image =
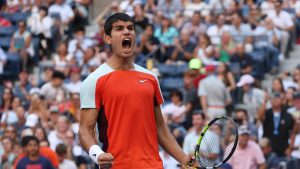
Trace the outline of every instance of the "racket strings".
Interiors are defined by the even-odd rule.
[[[236,138],[237,130],[234,123],[230,120],[225,118],[221,118],[213,123],[208,129],[205,133],[200,144],[199,149],[199,155],[197,158],[198,164],[199,162],[200,167],[213,167],[225,160],[227,158],[234,147],[234,142]]]

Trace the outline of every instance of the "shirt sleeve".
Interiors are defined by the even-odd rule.
[[[96,105],[96,87],[97,79],[90,75],[87,79],[84,80],[81,86],[80,91],[80,99],[81,109],[86,108],[97,108]],[[100,97],[98,97],[99,101],[98,99],[97,102],[101,102]]]
[[[154,88],[155,92],[154,95],[155,93],[155,99],[157,100],[155,100],[159,105],[163,103],[164,101],[161,90],[159,84],[158,80],[155,76],[155,84]]]
[[[264,163],[265,163],[265,159],[262,151],[258,146],[258,145],[255,144],[257,143],[252,143],[255,145],[254,150],[255,148],[254,153],[255,151],[255,156],[254,157],[257,164],[260,165]]]
[[[202,85],[200,80],[199,84],[198,93],[199,98],[201,96],[206,96],[207,94],[205,90],[205,85],[203,82]]]

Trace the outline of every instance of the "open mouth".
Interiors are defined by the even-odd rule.
[[[124,38],[122,41],[122,47],[125,49],[130,49],[131,47],[131,39],[129,38]]]

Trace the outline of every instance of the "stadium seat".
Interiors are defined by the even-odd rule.
[[[9,37],[0,37],[0,47],[4,49],[4,50],[8,50],[10,46],[10,44],[11,38]]]
[[[166,78],[161,80],[161,84],[162,90],[165,90],[170,91],[176,89],[180,89],[184,87],[183,80],[183,78]]]
[[[12,53],[8,52],[7,55],[7,62],[4,68],[3,78],[6,79],[14,80],[17,79],[20,71],[20,56],[16,53]]]
[[[158,64],[156,66],[158,69],[161,75],[165,77],[170,77],[178,75],[175,73],[177,73],[176,70],[176,66],[174,65]]]
[[[14,26],[6,27],[0,26],[0,35],[7,36],[12,36],[15,31],[16,31],[16,27]]]
[[[17,23],[20,21],[26,21],[28,17],[28,14],[26,13],[13,13],[12,15],[11,13],[10,19],[12,22]]]
[[[181,78],[184,73],[185,72],[189,69],[188,64],[183,64],[185,65],[180,65],[176,66],[176,74],[177,76],[181,76]]]

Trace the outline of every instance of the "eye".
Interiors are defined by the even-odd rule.
[[[134,27],[132,26],[128,26],[128,28],[127,29],[131,31],[135,30],[134,29]]]
[[[120,31],[124,29],[122,28],[124,27],[119,26],[115,27],[116,32],[117,31]]]

